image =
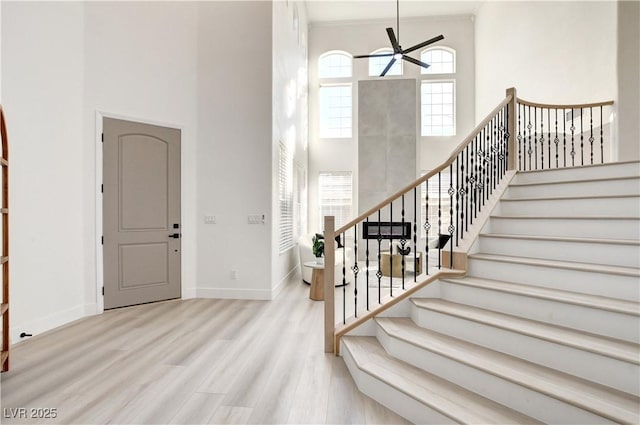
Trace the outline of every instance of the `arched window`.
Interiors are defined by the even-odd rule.
[[[369,58],[369,76],[379,76],[388,64],[391,59],[391,56],[385,56],[381,57],[373,57]],[[396,60],[396,61],[387,73],[386,75],[403,75],[402,60]],[[383,48],[375,51],[370,54],[391,54],[393,49]]]
[[[352,76],[352,56],[346,52],[338,51],[329,51],[320,56],[319,61],[319,78],[348,78]]]
[[[421,61],[430,65],[430,67],[421,69],[421,74],[450,74],[456,72],[455,59],[455,50],[447,47],[436,47],[424,50],[421,54]]]

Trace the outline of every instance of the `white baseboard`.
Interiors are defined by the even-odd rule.
[[[200,287],[196,289],[196,298],[240,299],[257,300],[272,300],[272,290],[250,289],[226,288],[204,288]]]
[[[69,323],[95,313],[97,310],[97,304],[83,304],[40,318],[24,323],[12,326],[10,334],[13,345],[29,338],[20,338],[20,333],[25,332],[35,336],[41,334]]]
[[[272,287],[271,295],[271,299],[275,299],[283,289],[289,282],[291,280],[292,276],[299,272],[299,265],[297,265],[291,269],[280,281],[273,289]]]
[[[183,299],[189,299],[196,298],[197,296],[197,288],[193,287],[188,287],[190,288],[182,288],[182,292],[181,297]]]

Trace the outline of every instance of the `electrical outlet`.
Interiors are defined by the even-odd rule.
[[[236,280],[237,278],[237,270],[233,269],[234,270],[231,270],[230,276],[232,280]]]
[[[216,222],[216,216],[210,215],[206,215],[205,217],[204,215],[204,220],[205,224],[215,224]]]

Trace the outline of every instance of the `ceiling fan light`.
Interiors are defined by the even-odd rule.
[[[394,59],[398,60],[402,59],[402,53],[395,53],[393,56]]]

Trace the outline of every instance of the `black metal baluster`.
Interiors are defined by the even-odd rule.
[[[429,271],[429,237],[431,225],[429,221],[429,181],[427,178],[425,181],[425,204],[426,202],[425,211],[425,222],[424,227],[426,235],[425,238],[425,265],[426,275]]]
[[[563,167],[566,167],[567,163],[566,158],[566,109],[563,108],[563,121],[562,119],[563,125]]]
[[[389,240],[389,269],[390,291],[390,296],[393,297],[393,227],[391,223],[390,227],[391,227],[390,231]],[[393,223],[393,202],[389,203],[390,213],[390,218],[388,222]]]
[[[370,276],[369,269],[370,263],[369,256],[370,252],[369,245],[369,239],[368,237],[365,239],[366,243],[366,250],[365,255],[366,253],[365,264],[365,273],[366,279],[365,283],[366,291],[366,306],[368,312],[369,310],[369,280]],[[368,228],[369,221],[369,217],[366,218],[367,228]]]
[[[354,274],[354,305],[355,317],[358,318],[358,307],[357,309],[358,301],[358,291],[357,289],[359,268],[358,265],[358,247],[357,243],[358,239],[357,232],[357,225],[354,225],[354,265],[352,269]],[[346,246],[346,238],[344,243]]]
[[[453,233],[455,229],[453,218],[453,196],[455,192],[453,185],[453,166],[452,162],[449,166],[450,181],[450,185],[448,191],[450,198],[449,223],[448,231],[450,236],[449,240],[450,246],[450,269],[454,268],[453,267]]]
[[[594,145],[593,128],[593,108],[591,107],[589,108],[590,112],[590,136],[589,140],[590,144],[590,164],[593,164],[594,154],[594,148],[593,143]]]
[[[465,160],[467,149],[466,147],[460,154],[461,155],[460,176],[462,180],[459,190],[460,197],[461,201],[460,216],[460,222],[459,231],[461,241],[464,237],[465,227],[465,217],[466,219],[465,210],[466,205],[465,190],[465,170],[466,172],[465,164]]]
[[[470,175],[469,179],[471,199],[470,200],[470,207],[469,221],[470,225],[473,225],[473,219],[475,215],[476,189],[475,181],[475,177],[477,172],[477,167],[475,164],[475,144],[477,139],[477,135],[472,141],[470,145],[471,146],[470,159]]]
[[[572,166],[575,166],[575,154],[576,156],[574,141],[575,126],[574,119],[574,108],[572,108],[571,113],[571,125],[570,129],[571,133],[571,151],[570,153],[572,162]]]
[[[456,198],[455,214],[456,218],[456,246],[459,246],[460,232],[461,221],[460,220],[460,186],[459,182],[460,174],[460,157],[463,153],[459,153],[456,158],[456,186],[455,190]]]
[[[507,170],[508,166],[508,159],[510,155],[515,155],[515,152],[509,152],[509,138],[511,137],[511,133],[515,133],[515,129],[509,127],[510,123],[509,114],[509,110],[508,106],[505,106],[505,130],[503,148],[503,160],[502,158],[503,166],[503,171],[502,176],[504,176]]]
[[[544,134],[544,115],[542,107],[541,109],[540,118],[541,119],[540,124],[541,133],[540,138],[540,143],[541,165],[541,169],[544,169],[544,141],[545,143]]]
[[[584,165],[584,142],[583,121],[583,108],[580,108],[580,137],[581,145],[580,143],[581,153],[581,165]]]
[[[381,265],[381,244],[382,240],[381,231],[381,210],[378,210],[378,233],[377,237],[378,243],[378,269],[376,274],[378,281],[378,304],[382,303],[381,302],[381,280],[382,276]]]
[[[402,285],[402,289],[405,290],[405,254],[404,256],[406,242],[407,242],[403,234],[400,241],[401,247],[401,263]],[[401,208],[401,220],[403,232],[405,228],[405,198],[403,193],[402,197]]]
[[[417,228],[418,230],[417,221],[418,221],[417,214],[417,186],[413,188],[414,198],[414,208],[413,231],[413,242],[414,264],[414,283],[417,282],[417,269],[418,271],[417,264]]]
[[[534,151],[535,167],[534,169],[537,170],[538,168],[538,162],[537,145],[538,141],[537,136],[537,107],[534,107],[534,119],[533,123],[534,133],[534,143],[533,147]]]
[[[342,281],[343,303],[343,323],[346,324],[346,238],[344,232],[340,236],[343,247],[342,250],[342,273],[343,277]]]
[[[532,163],[532,159],[531,157],[533,153],[532,144],[531,146],[532,141],[531,130],[532,127],[531,122],[531,108],[528,104],[527,106],[528,124],[527,123],[528,136],[529,140],[527,153],[529,158],[529,166],[528,170],[531,170]]]
[[[548,135],[547,139],[548,143],[548,167],[550,170],[551,166],[551,129],[550,112],[550,108],[547,109],[548,127]]]
[[[604,163],[604,153],[603,149],[604,147],[603,132],[603,128],[604,124],[603,123],[603,107],[601,104],[600,109],[600,127],[601,147],[601,163]]]
[[[441,172],[438,172],[438,192],[437,190],[438,196],[438,231],[437,235],[438,241],[441,233],[442,215],[442,202],[441,179]],[[441,269],[441,247],[438,243],[438,269]]]
[[[522,149],[522,145],[521,122],[521,117],[523,108],[523,104],[518,104],[518,118],[517,116],[518,122],[518,133],[517,137],[518,145],[518,165],[520,170],[524,170],[524,165],[522,161],[523,160]],[[508,109],[507,112],[508,114]]]
[[[470,205],[470,187],[469,189],[470,172],[471,168],[469,166],[469,145],[467,145],[464,150],[465,154],[466,170],[464,183],[465,185],[465,191],[464,195],[465,199],[464,211],[465,217],[465,230],[468,231],[469,227]]]
[[[559,148],[558,127],[558,116],[557,118],[558,113],[558,109],[556,107],[555,112],[555,136],[554,140],[556,155],[555,154],[556,164],[556,168],[560,167],[559,166]]]

